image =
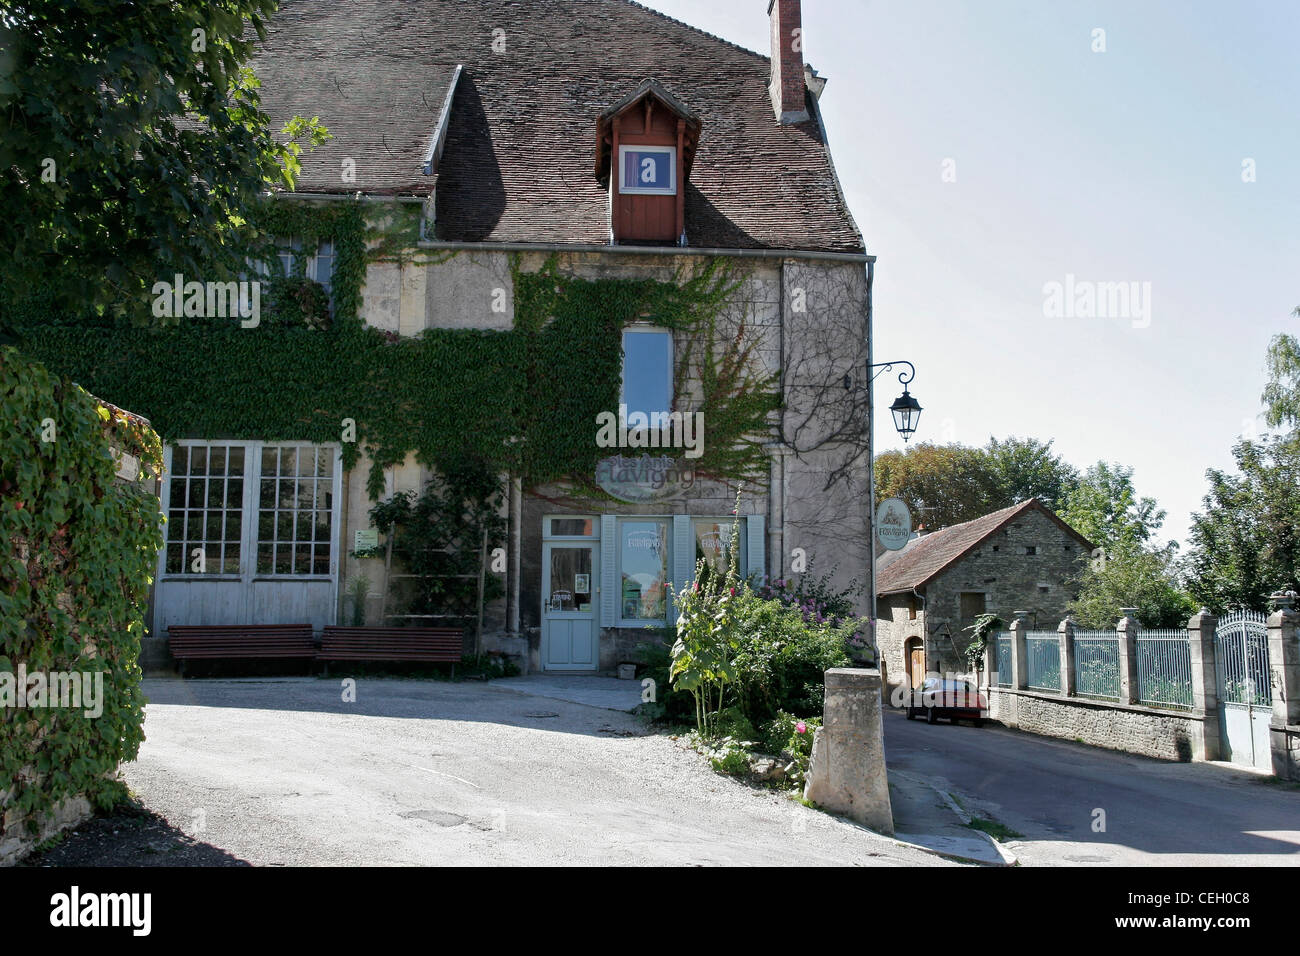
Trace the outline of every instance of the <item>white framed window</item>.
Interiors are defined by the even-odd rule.
[[[677,190],[676,175],[676,148],[668,146],[619,145],[619,192],[623,194],[675,195]]]
[[[243,521],[247,459],[243,445],[205,444],[179,446],[173,449],[168,484],[166,537],[164,572],[169,574],[236,575],[240,573],[243,554]]]
[[[335,449],[329,447],[305,445],[283,446],[263,446],[261,453],[255,570],[258,575],[326,575],[330,574],[334,501],[333,486]]]
[[[162,577],[332,578],[337,562],[341,468],[338,446],[300,443],[182,441],[169,446],[164,496],[167,506],[166,542],[160,568]]]
[[[598,532],[596,517],[588,515],[563,515],[544,517],[543,537],[547,539],[589,539],[595,537]]]
[[[626,328],[623,333],[623,364],[620,402],[626,407],[630,428],[633,414],[645,415],[645,422],[638,421],[637,425],[655,425],[655,415],[666,415],[671,412],[673,395],[673,344],[671,331],[650,326]]]
[[[619,625],[638,626],[664,625],[667,621],[668,599],[670,519],[638,516],[618,518],[616,568],[618,579],[618,604],[617,615]]]

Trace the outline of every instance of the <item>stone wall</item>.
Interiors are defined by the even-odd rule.
[[[990,717],[1008,726],[1036,734],[1078,741],[1085,744],[1170,760],[1191,761],[1203,752],[1206,717],[1193,713],[1178,713],[1144,707],[1076,698],[1064,698],[1032,691],[993,687],[986,690]]]

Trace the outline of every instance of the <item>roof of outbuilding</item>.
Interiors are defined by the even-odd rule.
[[[272,19],[253,66],[262,80],[261,103],[277,128],[293,115],[318,116],[334,138],[303,156],[298,192],[428,196],[436,180],[424,173],[424,163],[456,65],[464,66],[451,100],[444,152],[436,171],[437,238],[455,241],[603,244],[609,241],[609,193],[593,173],[593,132],[599,117],[647,79],[658,80],[704,127],[685,194],[687,244],[698,247],[793,249],[861,253],[864,244],[842,195],[818,119],[782,126],[774,116],[768,89],[769,59],[627,0],[287,0]],[[355,162],[355,181],[341,175],[346,158]]]
[[[1031,510],[1039,510],[1091,551],[1092,543],[1061,519],[1036,498],[1031,498],[1005,509],[910,540],[905,547],[895,552],[885,552],[876,562],[876,589],[878,594],[898,593],[922,587],[1013,520]]]

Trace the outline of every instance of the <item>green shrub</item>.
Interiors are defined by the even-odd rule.
[[[721,757],[710,758],[710,763],[715,771],[735,776],[748,775],[750,768],[748,751],[732,743],[726,749]]]
[[[814,717],[802,718],[781,710],[776,717],[767,724],[762,739],[766,752],[775,755],[788,754],[797,758],[802,757],[805,766],[811,752],[814,731],[821,726],[821,718]],[[802,724],[803,730],[798,730]]]
[[[778,600],[764,600],[746,589],[738,599],[740,645],[733,659],[735,674],[730,686],[733,698],[749,721],[757,726],[765,725],[782,711],[797,714],[821,714],[824,700],[824,670],[848,665],[847,639],[855,632],[857,622],[852,620],[839,624],[806,619],[798,608],[788,606]]]
[[[657,629],[651,632],[656,635],[654,639],[636,646],[636,655],[639,663],[637,674],[639,679],[651,679],[654,683],[655,700],[642,704],[637,712],[658,722],[675,725],[694,722],[694,699],[689,692],[674,690],[670,682],[671,653],[670,648],[674,632],[670,629]]]
[[[22,664],[28,672],[102,673],[102,714],[87,718],[84,710],[62,707],[0,707],[0,831],[7,819],[24,821],[31,830],[62,799],[82,794],[101,807],[109,806],[124,793],[115,776],[120,761],[135,759],[142,738],[143,706],[139,654],[144,608],[163,533],[159,500],[143,483],[161,471],[161,446],[156,434],[140,420],[100,404],[79,386],[56,378],[9,347],[0,347],[0,560],[0,674],[13,675]],[[141,461],[140,479],[118,484],[111,450],[114,444]]]
[[[722,710],[717,716],[715,725],[719,736],[733,738],[738,741],[749,742],[758,742],[760,738],[758,731],[737,705],[733,705]]]

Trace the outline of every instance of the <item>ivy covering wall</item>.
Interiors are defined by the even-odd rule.
[[[385,230],[366,223],[360,204],[281,201],[270,203],[261,226],[269,242],[257,255],[274,262],[270,236],[300,237],[305,252],[325,238],[335,242],[334,316],[325,328],[310,313],[312,298],[299,256],[293,275],[269,278],[262,323],[243,329],[237,319],[180,319],[162,327],[139,322],[65,321],[42,312],[39,301],[25,304],[20,318],[25,352],[108,400],[147,416],[163,438],[254,439],[344,443],[344,464],[353,467],[363,447],[373,462],[367,486],[373,499],[383,491],[383,470],[414,452],[418,461],[434,469],[471,464],[521,477],[527,487],[569,478],[578,490],[593,494],[596,462],[611,452],[595,445],[597,413],[617,409],[622,363],[621,329],[630,322],[645,321],[675,330],[689,344],[679,352],[678,386],[692,377],[700,387],[707,428],[705,455],[691,464],[698,476],[761,482],[766,461],[761,445],[769,413],[779,405],[774,378],[753,371],[752,343],[719,335],[718,319],[739,286],[736,278],[716,260],[672,282],[614,278],[589,280],[561,274],[554,257],[538,272],[524,273],[514,261],[514,327],[510,330],[431,329],[408,339],[368,327],[360,318],[361,290],[368,262],[407,254],[414,241],[413,220],[398,210]],[[355,423],[355,441],[348,442],[347,422]]]
[[[15,680],[20,665],[29,674],[59,672],[102,674],[102,714],[88,717],[84,708],[0,706],[0,839],[9,823],[19,821],[33,832],[56,804],[78,794],[106,807],[124,792],[115,775],[119,762],[135,758],[142,739],[143,707],[138,660],[145,603],[162,537],[159,502],[147,483],[162,471],[161,445],[156,434],[137,419],[105,407],[79,387],[62,382],[9,347],[0,347],[0,596],[0,674]],[[137,481],[115,484],[114,445],[140,460],[143,467]]]

